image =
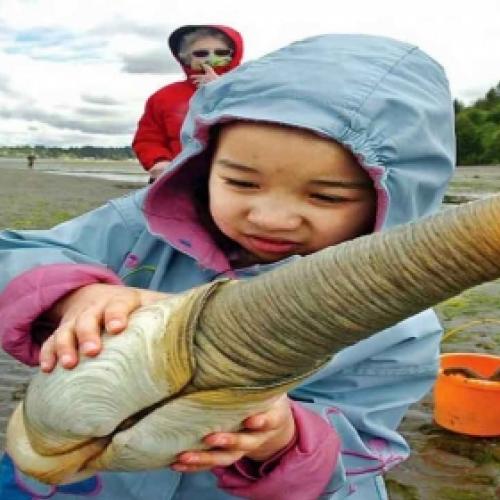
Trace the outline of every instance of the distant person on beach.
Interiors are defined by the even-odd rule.
[[[186,76],[185,80],[172,83],[155,92],[146,102],[144,113],[139,122],[132,146],[141,164],[150,174],[153,181],[180,151],[180,130],[188,108],[188,102],[199,86],[210,82],[239,65],[243,54],[243,42],[240,33],[231,28],[218,25],[188,25],[176,29],[169,37],[168,41],[171,52],[180,64]]]
[[[27,159],[27,163],[29,168],[34,169],[34,168],[36,157],[34,154],[28,154]]]

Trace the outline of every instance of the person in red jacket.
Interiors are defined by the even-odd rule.
[[[187,25],[179,28],[172,32],[168,41],[171,52],[180,64],[186,75],[185,80],[166,85],[148,98],[143,115],[139,121],[132,145],[137,157],[142,165],[150,174],[152,179],[156,178],[180,151],[180,130],[188,108],[189,100],[199,86],[209,82],[239,65],[243,54],[243,41],[240,33],[229,27],[218,25]]]

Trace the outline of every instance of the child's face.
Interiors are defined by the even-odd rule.
[[[222,129],[213,158],[209,181],[209,201],[211,214],[215,223],[224,234],[249,252],[260,262],[272,262],[294,254],[305,255],[371,231],[374,224],[376,197],[372,181],[350,153],[337,143],[302,130],[276,125],[239,122],[227,125]]]
[[[199,39],[192,43],[189,50],[190,60],[190,65],[192,69],[202,69],[202,63],[208,64],[214,67],[228,64],[231,59],[231,48],[222,40],[214,37],[208,36]]]

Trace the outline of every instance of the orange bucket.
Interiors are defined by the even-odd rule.
[[[473,436],[481,436],[485,437],[500,436],[500,382],[466,377],[460,373],[452,374],[442,373],[447,368],[463,368],[471,370],[483,377],[487,378],[500,368],[500,356],[470,353],[452,353],[440,355],[440,361],[441,365],[434,390],[434,418],[437,424],[452,431]]]

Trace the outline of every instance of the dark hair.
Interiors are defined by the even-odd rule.
[[[216,151],[221,129],[221,125],[219,124],[212,127],[209,132],[209,137],[207,146],[203,152],[199,157],[200,170],[193,184],[193,202],[199,222],[209,233],[218,247],[227,255],[240,248],[239,245],[222,233],[214,221],[210,212],[209,203],[209,181],[212,159]]]

